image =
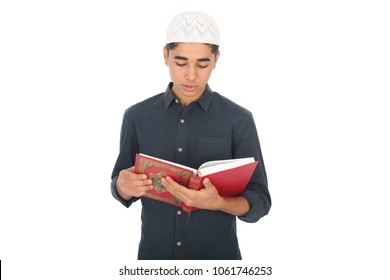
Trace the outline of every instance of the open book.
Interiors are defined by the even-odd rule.
[[[181,207],[187,213],[198,209],[187,206],[167,191],[161,182],[161,178],[169,176],[178,183],[191,189],[200,189],[204,187],[202,183],[204,178],[209,178],[212,184],[217,188],[218,192],[221,196],[234,196],[239,194],[244,191],[258,163],[253,157],[223,160],[210,161],[203,164],[197,169],[192,168],[172,162],[143,154],[136,154],[135,167],[135,172],[141,174],[147,174],[148,178],[152,179],[154,188],[145,194],[146,197]]]

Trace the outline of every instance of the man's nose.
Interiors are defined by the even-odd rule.
[[[191,65],[187,67],[186,74],[186,79],[190,81],[195,81],[196,79],[197,74],[196,73],[196,66],[191,66]]]

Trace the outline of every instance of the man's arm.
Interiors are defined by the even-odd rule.
[[[125,206],[128,207],[141,196],[142,196],[150,184],[146,180],[144,175],[136,174],[134,172],[134,168],[128,168],[134,164],[134,155],[138,150],[138,145],[136,141],[137,138],[135,134],[136,130],[130,114],[130,110],[129,109],[124,112],[122,123],[120,138],[120,151],[111,176],[111,192],[115,199]]]
[[[250,210],[245,214],[238,217],[240,220],[251,223],[257,222],[258,220],[267,215],[271,207],[271,198],[268,187],[267,177],[262,154],[259,140],[255,123],[252,114],[248,114],[245,118],[239,120],[234,126],[233,140],[234,158],[254,156],[259,162],[245,190],[240,195],[248,201]]]

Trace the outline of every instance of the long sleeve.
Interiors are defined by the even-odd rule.
[[[136,139],[136,131],[134,127],[130,125],[129,114],[127,109],[124,115],[122,123],[120,138],[120,148],[119,155],[117,159],[116,163],[111,176],[111,192],[114,198],[118,200],[122,204],[126,207],[130,207],[132,203],[140,198],[134,198],[129,201],[124,200],[118,193],[116,184],[120,171],[124,169],[128,168],[134,165],[134,154],[138,151],[138,147]]]
[[[267,215],[271,207],[271,199],[268,187],[267,177],[259,140],[255,123],[252,114],[249,113],[246,120],[236,124],[234,131],[234,157],[239,157],[254,156],[259,163],[245,191],[241,195],[245,197],[248,201],[250,208],[249,212],[242,216],[238,217],[240,220],[251,223],[256,222],[265,215]]]

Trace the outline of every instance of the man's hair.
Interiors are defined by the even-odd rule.
[[[211,44],[207,43],[203,43],[208,46],[209,46],[213,54],[215,55],[217,54],[219,49],[219,45]],[[178,45],[180,43],[168,43],[167,45],[166,43],[166,48],[169,54],[169,51],[175,49]]]

